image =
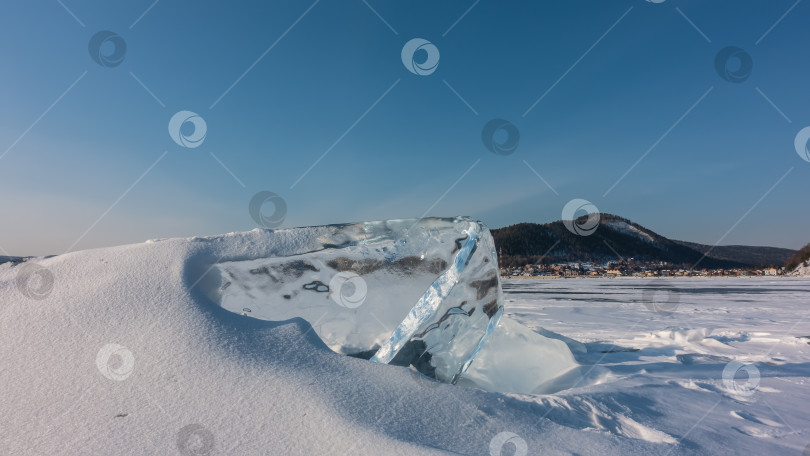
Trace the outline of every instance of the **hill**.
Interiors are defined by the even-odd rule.
[[[791,271],[797,270],[798,268],[807,266],[806,264],[810,259],[810,244],[807,244],[802,248],[786,260],[785,265],[786,270]]]
[[[501,266],[516,266],[529,263],[576,262],[601,262],[632,258],[637,261],[656,262],[661,261],[687,268],[738,268],[782,263],[773,259],[785,258],[794,251],[764,247],[727,246],[714,248],[707,256],[709,246],[671,240],[627,219],[611,214],[601,214],[599,226],[590,236],[582,236],[569,232],[562,220],[544,224],[523,223],[492,230],[500,260]],[[584,216],[577,221],[585,221]]]
[[[708,251],[711,258],[733,261],[755,267],[771,266],[778,267],[784,265],[789,258],[797,252],[795,250],[782,248],[759,246],[746,246],[740,245],[718,246],[713,247],[709,245],[675,240],[673,241],[686,246],[704,254]]]
[[[25,260],[25,257],[21,257],[9,256],[0,255],[0,264],[2,264],[8,262],[12,262],[17,263],[21,262]]]

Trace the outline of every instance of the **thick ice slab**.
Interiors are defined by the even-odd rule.
[[[583,386],[584,379],[578,378],[573,382],[566,382],[563,377],[566,373],[576,370],[579,366],[567,345],[561,340],[544,336],[505,316],[500,321],[491,335],[486,341],[472,366],[462,376],[458,384],[476,387],[491,391],[526,394],[545,394],[552,393],[571,387],[573,383]]]
[[[429,377],[452,383],[468,368],[502,314],[502,296],[493,241],[489,231],[480,223],[464,217],[395,220],[281,230],[274,233],[294,241],[296,248],[282,256],[216,263],[211,270],[219,277],[210,294],[224,309],[261,319],[277,321],[298,317],[306,319],[325,343],[337,352],[367,358],[377,362],[412,366]]]

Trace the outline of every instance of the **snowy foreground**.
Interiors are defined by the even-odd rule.
[[[411,370],[340,355],[327,348],[306,320],[264,321],[232,313],[213,304],[203,291],[212,263],[230,259],[257,258],[270,253],[265,230],[212,237],[168,240],[78,252],[34,261],[48,271],[39,277],[53,281],[31,291],[18,287],[21,265],[0,264],[0,384],[4,389],[0,401],[0,454],[428,454],[445,452],[467,454],[801,454],[810,443],[810,318],[810,279],[704,279],[508,280],[504,282],[506,321],[518,322],[568,346],[577,364],[543,386],[546,394],[504,394],[433,382]]]

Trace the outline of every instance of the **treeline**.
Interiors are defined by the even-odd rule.
[[[789,271],[791,271],[810,259],[810,244],[807,244],[788,259],[785,264],[785,268]]]

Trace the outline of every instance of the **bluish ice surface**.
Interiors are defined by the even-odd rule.
[[[219,277],[210,294],[224,309],[261,319],[277,321],[298,317],[307,320],[325,343],[338,352],[379,362],[413,367],[423,374],[441,381],[454,383],[469,366],[502,315],[502,295],[493,240],[486,226],[465,217],[395,220],[281,230],[275,233],[294,239],[296,247],[292,254],[217,263],[212,269]]]

